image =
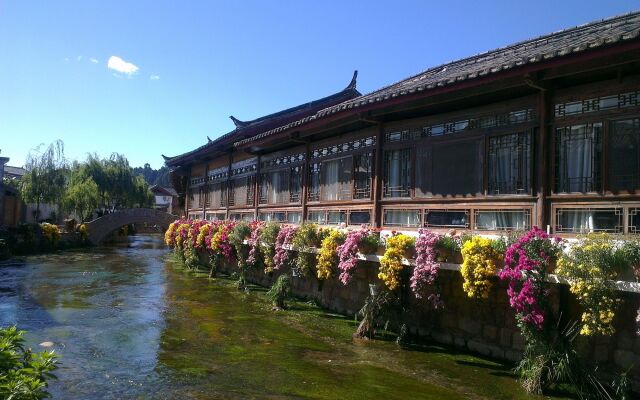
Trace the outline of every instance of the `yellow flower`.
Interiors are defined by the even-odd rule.
[[[463,261],[461,269],[461,273],[463,277],[463,290],[467,293],[468,297],[477,298],[487,298],[492,284],[490,278],[496,274],[497,270],[495,260],[501,256],[492,248],[492,240],[478,236],[474,236],[464,244],[462,249]]]
[[[337,263],[337,247],[344,241],[345,235],[341,232],[332,228],[324,239],[322,240],[320,249],[317,258],[317,276],[319,280],[327,279],[333,275],[333,271],[332,266]]]
[[[395,290],[400,284],[400,273],[404,267],[402,261],[406,253],[415,243],[415,239],[409,236],[402,234],[389,237],[386,241],[386,247],[384,255],[380,260],[380,264],[378,276],[390,290]]]

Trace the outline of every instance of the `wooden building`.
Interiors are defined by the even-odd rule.
[[[640,233],[640,13],[632,13],[557,32],[433,68],[363,96],[356,91],[356,75],[345,90],[325,98],[247,122],[232,119],[237,128],[199,148],[176,157],[165,157],[185,216],[193,218],[274,220],[292,223],[308,220],[327,225],[370,225],[384,228],[408,230],[425,227],[437,230],[457,229],[491,233],[540,226],[562,234],[600,231],[629,234]]]

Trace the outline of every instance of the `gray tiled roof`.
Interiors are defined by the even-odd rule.
[[[626,41],[637,39],[640,32],[640,11],[593,22],[535,38],[428,69],[418,74],[370,93],[321,110],[315,114],[237,142],[236,147],[346,110],[356,109],[372,103],[379,103],[395,98],[482,77],[523,66],[532,64]]]

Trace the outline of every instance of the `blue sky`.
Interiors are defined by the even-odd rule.
[[[441,2],[419,1],[228,1],[36,1],[0,0],[0,155],[11,158],[10,165],[22,165],[30,148],[62,138],[69,159],[82,159],[91,151],[106,157],[113,152],[125,153],[134,167],[149,162],[155,169],[162,165],[161,153],[168,155],[183,153],[233,129],[229,115],[248,120],[339,91],[347,84],[354,69],[359,69],[358,90],[366,93],[442,63],[536,36],[640,8],[637,1],[455,1]]]

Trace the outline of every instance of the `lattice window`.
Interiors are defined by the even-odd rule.
[[[424,227],[441,228],[458,228],[465,229],[469,228],[470,220],[470,210],[462,209],[454,209],[450,210],[444,209],[426,209],[424,216]]]
[[[619,233],[623,233],[623,218],[624,212],[623,208],[611,207],[613,208],[592,208],[586,207],[584,208],[557,208],[556,211],[555,231],[559,233],[583,233],[598,232]]]
[[[522,231],[529,229],[531,220],[531,211],[528,209],[474,209],[475,229],[477,230],[492,231],[501,231],[505,230]]]
[[[594,123],[569,126],[556,129],[556,192],[594,192],[599,190],[601,185],[602,129],[602,123]]]
[[[488,165],[488,190],[489,194],[497,195],[502,194],[527,194],[530,190],[530,156],[531,152],[530,137],[530,133],[517,133],[513,134],[491,137],[489,142]]]
[[[615,109],[620,109],[630,107],[635,107],[639,105],[640,91],[624,93],[569,102],[561,103],[555,105],[555,117],[561,117]]]
[[[310,210],[307,215],[307,221],[319,224],[320,225],[357,225],[370,224],[371,220],[371,210],[352,210],[330,209],[322,209],[320,210],[316,209],[314,210]]]
[[[421,210],[401,210],[385,209],[383,216],[383,225],[391,227],[397,226],[398,227],[419,227],[421,224]]]
[[[389,150],[384,152],[384,178],[383,197],[391,198],[396,197],[410,197],[411,179],[411,162],[410,164],[411,149],[401,149],[397,150]]]
[[[343,153],[348,152],[359,150],[369,147],[375,146],[376,142],[376,137],[374,136],[364,138],[355,140],[339,144],[332,145],[317,149],[314,149],[311,154],[311,158],[314,159],[338,155]]]
[[[321,174],[321,162],[309,163],[309,175],[308,196],[308,201],[320,201]]]
[[[255,175],[252,175],[241,178],[234,179],[231,183],[231,189],[229,199],[229,206],[252,206],[254,202],[255,184]]]
[[[325,201],[348,200],[352,200],[352,184],[353,162],[353,157],[350,156],[337,159],[323,161],[321,172],[321,200]]]
[[[627,191],[632,192],[640,189],[640,119],[632,119],[613,121],[611,124],[611,131],[608,136],[608,140],[609,144],[608,149],[608,185],[610,190],[615,191]]]
[[[353,199],[371,199],[371,188],[373,165],[373,157],[372,153],[367,153],[354,156],[354,188]]]
[[[299,154],[287,155],[282,156],[273,158],[274,159],[266,160],[261,162],[261,168],[266,169],[283,166],[285,165],[304,162],[305,158],[304,152]]]
[[[290,180],[289,185],[289,202],[294,203],[299,203],[301,199],[302,181],[303,167],[300,165],[290,168],[289,177]]]
[[[477,129],[486,129],[507,126],[511,126],[523,123],[534,121],[534,109],[523,109],[509,112],[487,115],[474,118],[468,118],[459,120],[424,126],[420,128],[412,128],[385,133],[385,142],[392,142],[409,141],[417,139],[421,137],[435,137],[444,135],[460,133],[466,131]]]
[[[640,234],[640,208],[629,208],[628,213],[628,233],[633,234]]]

